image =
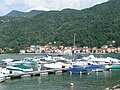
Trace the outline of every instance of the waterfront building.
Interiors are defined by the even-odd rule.
[[[92,49],[86,46],[84,48],[83,46],[82,53],[91,53],[91,51]]]
[[[63,54],[73,55],[72,54],[72,50],[68,49],[64,49]]]
[[[18,51],[22,54],[26,54],[24,53],[27,51],[23,50]]]
[[[1,47],[0,49],[0,53],[3,53],[4,51]]]

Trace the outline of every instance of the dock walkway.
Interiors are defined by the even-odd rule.
[[[26,72],[22,74],[10,74],[5,77],[9,77],[11,79],[17,78],[21,78],[25,76],[36,76],[45,75],[54,74],[63,73],[67,71],[67,69],[51,69],[47,70],[42,70],[38,71]]]

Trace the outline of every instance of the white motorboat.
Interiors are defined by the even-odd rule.
[[[47,55],[46,57],[45,55],[45,60],[48,61],[57,61],[62,60],[66,60],[66,58],[65,58],[61,55]]]
[[[1,74],[0,75],[0,82],[4,82],[5,80],[5,76]]]
[[[91,66],[81,67],[75,67],[67,69],[68,72],[73,73],[86,73],[87,74],[91,71],[96,71],[103,70],[105,67],[101,65],[89,65]]]
[[[91,65],[98,65],[96,62],[84,60],[77,60],[70,62],[73,67],[85,67]]]
[[[24,64],[35,64],[37,62],[32,59],[34,58],[25,57],[27,58],[25,58],[22,60]]]
[[[47,63],[47,61],[46,61],[44,56],[36,56],[35,58],[34,56],[32,60],[38,63],[45,64],[43,63]]]
[[[8,65],[14,65],[23,63],[23,61],[22,60],[18,60],[9,58],[1,60]]]
[[[57,63],[44,64],[43,66],[48,69],[58,69],[67,68],[65,69],[70,68],[73,66],[71,64],[67,64],[62,62],[55,62]]]
[[[71,62],[71,65],[74,67],[85,67],[89,64],[87,62],[83,61],[75,61]]]
[[[93,57],[95,56],[91,55],[87,57],[82,58],[85,60],[90,61],[91,61],[95,62],[101,65],[111,64],[118,63],[120,62],[120,60],[110,57],[105,57],[107,58],[101,57],[97,58],[99,57]]]
[[[6,77],[7,76],[9,72],[4,68],[0,67],[0,82],[4,82]]]
[[[24,74],[25,72],[29,72],[33,71],[33,69],[27,66],[22,64],[17,64],[19,65],[9,66],[5,68],[9,71],[9,74]]]

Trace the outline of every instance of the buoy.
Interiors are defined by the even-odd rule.
[[[70,86],[73,87],[74,85],[74,83],[70,83]]]

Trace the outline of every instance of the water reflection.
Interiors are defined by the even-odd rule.
[[[70,74],[70,78],[82,78],[83,75],[81,74]]]
[[[107,78],[108,77],[112,77],[112,72],[110,71],[103,71],[104,76]]]
[[[74,87],[72,86],[70,86],[70,90],[74,90]]]
[[[41,77],[42,76],[38,77],[37,81],[38,79],[38,84],[41,84]]]
[[[70,74],[70,78],[79,78],[79,79],[87,77],[94,77],[98,78],[99,77],[104,77],[102,78],[106,77],[104,78],[108,77],[112,77],[112,72],[110,71],[105,71],[101,72],[92,72],[88,75],[89,74]]]

